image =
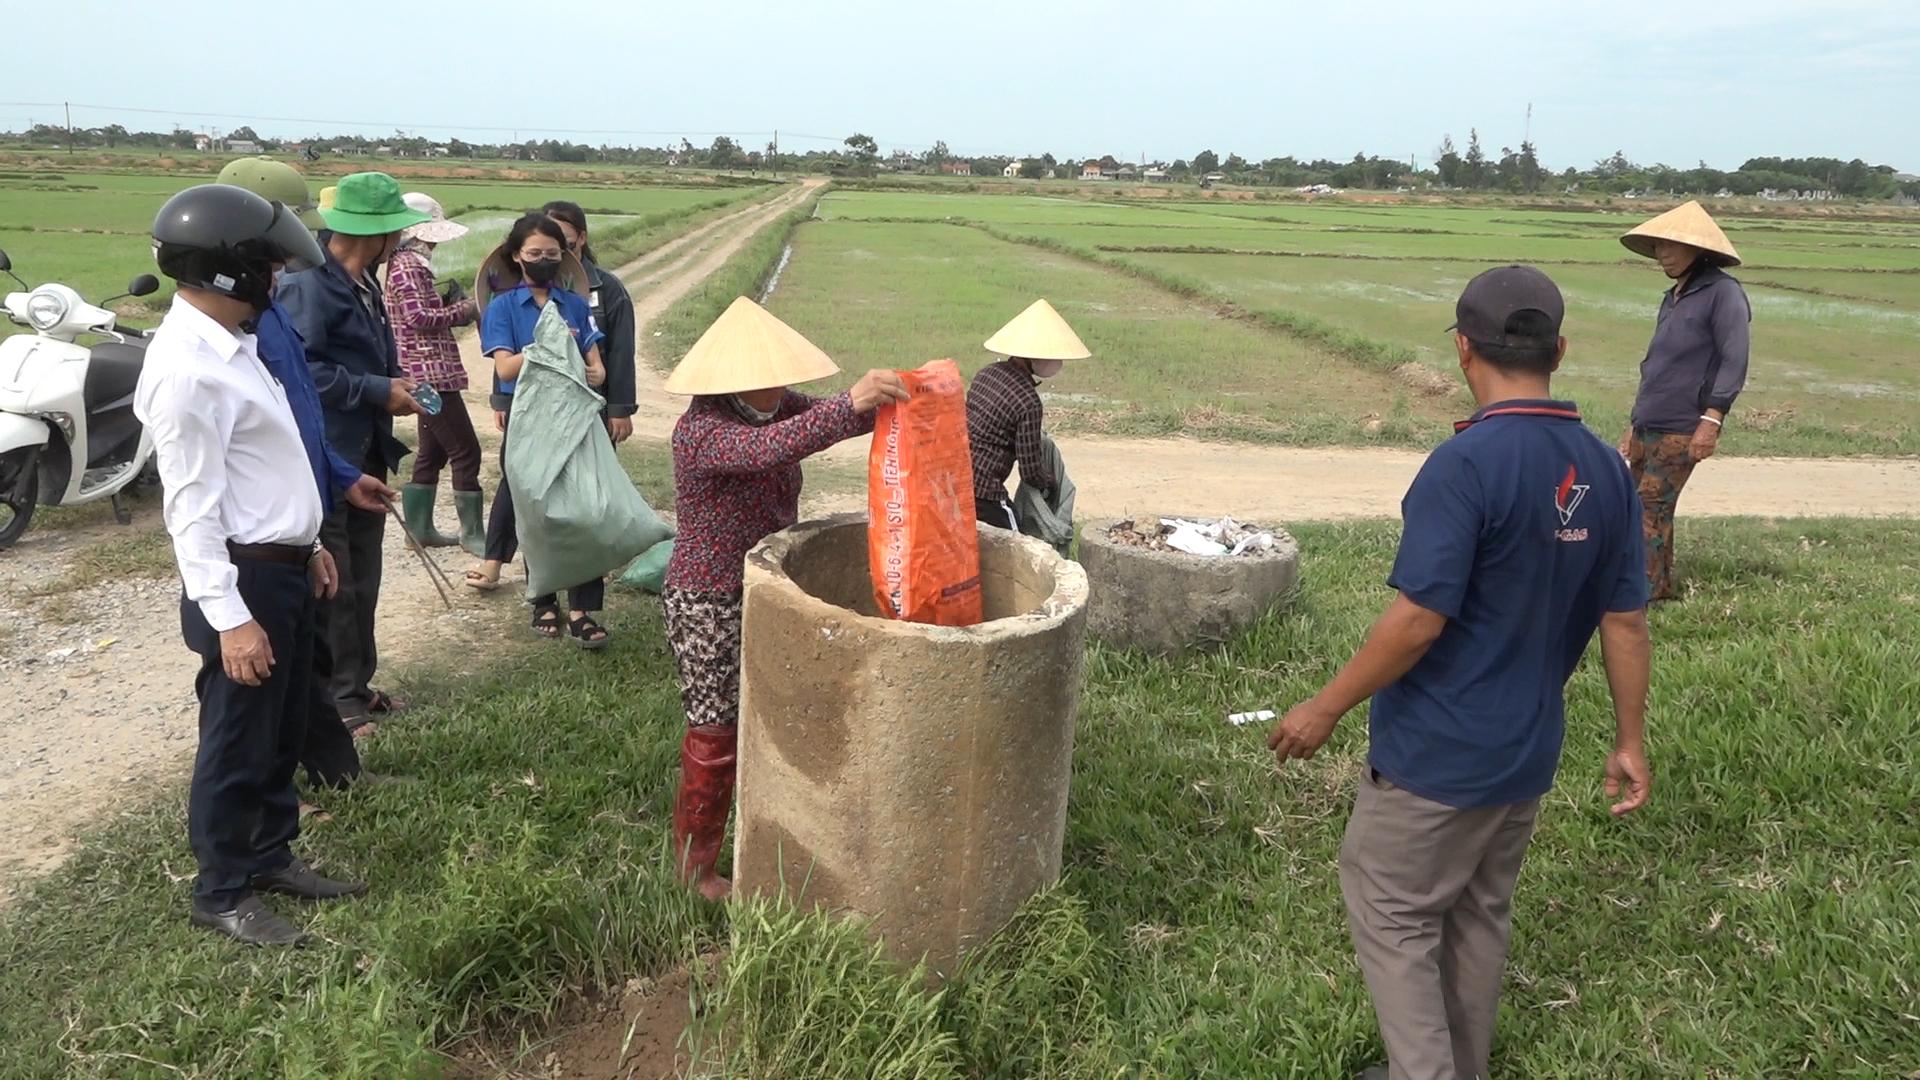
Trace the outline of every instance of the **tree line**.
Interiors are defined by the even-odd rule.
[[[1448,133],[1425,161],[1360,153],[1345,161],[1284,156],[1255,161],[1230,152],[1223,156],[1209,148],[1177,160],[1130,163],[1108,155],[1078,159],[1046,153],[1027,157],[955,155],[943,140],[916,154],[897,151],[885,157],[877,139],[857,132],[832,149],[786,152],[772,142],[751,148],[724,134],[703,147],[686,140],[660,147],[593,145],[549,138],[489,143],[453,139],[436,141],[399,130],[389,137],[316,134],[303,139],[267,139],[245,126],[224,134],[220,144],[244,141],[282,152],[423,157],[678,166],[721,170],[850,173],[861,175],[905,171],[1000,177],[1011,164],[1020,178],[1079,179],[1088,165],[1097,165],[1105,176],[1152,171],[1174,182],[1217,181],[1251,186],[1490,191],[1526,194],[1572,191],[1603,194],[1652,193],[1753,196],[1768,193],[1820,193],[1850,199],[1920,198],[1920,180],[1904,180],[1891,165],[1871,165],[1861,159],[1754,157],[1733,170],[1717,170],[1703,161],[1691,168],[1633,162],[1621,150],[1584,168],[1568,167],[1556,174],[1543,165],[1531,140],[1490,153],[1472,129],[1463,152]],[[119,124],[84,129],[37,123],[29,131],[0,137],[29,147],[106,149],[133,148],[192,150],[204,136],[180,127],[167,132],[131,131]]]

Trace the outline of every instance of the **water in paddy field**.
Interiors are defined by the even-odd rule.
[[[484,211],[455,218],[469,227],[469,233],[457,240],[441,244],[435,248],[431,262],[436,280],[458,279],[469,288],[482,260],[504,240],[507,230],[519,215],[506,212]]]
[[[780,278],[792,255],[793,247],[789,242],[784,248],[773,272],[757,301],[764,306],[773,294],[779,282]]]

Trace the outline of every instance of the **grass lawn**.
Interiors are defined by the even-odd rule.
[[[415,1076],[435,1071],[439,1047],[534,1018],[580,989],[658,973],[725,942],[732,952],[707,997],[729,1076],[1344,1076],[1379,1056],[1369,1005],[1351,957],[1333,867],[1366,732],[1351,716],[1319,759],[1276,775],[1260,731],[1224,725],[1225,712],[1296,701],[1349,654],[1380,604],[1397,530],[1372,523],[1299,528],[1308,569],[1299,605],[1218,652],[1174,664],[1096,649],[1090,658],[1078,734],[1063,885],[1038,899],[943,996],[872,960],[856,936],[836,924],[753,906],[711,910],[688,903],[666,875],[666,830],[681,720],[654,603],[617,594],[607,655],[527,645],[406,674],[417,710],[369,746],[370,767],[422,781],[330,798],[335,817],[300,843],[322,865],[367,875],[375,889],[366,900],[316,909],[275,901],[326,940],[294,955],[238,951],[186,925],[189,858],[177,788],[105,823],[68,867],[24,892],[0,919],[0,1076]],[[1728,520],[1681,523],[1686,599],[1658,612],[1650,751],[1657,779],[1652,805],[1626,822],[1607,818],[1598,780],[1612,729],[1597,661],[1574,677],[1562,784],[1545,806],[1517,898],[1516,933],[1494,1069],[1507,1076],[1888,1077],[1920,1069],[1914,957],[1920,954],[1920,776],[1912,657],[1920,646],[1920,524]]]

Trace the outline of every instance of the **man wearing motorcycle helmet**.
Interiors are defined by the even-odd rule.
[[[338,497],[370,513],[385,513],[383,500],[397,497],[394,489],[348,462],[328,444],[322,407],[307,364],[305,348],[287,311],[276,298],[259,318],[256,332],[260,357],[267,370],[286,390],[325,511],[331,511]],[[314,701],[299,760],[311,784],[339,789],[362,775],[361,763],[350,734],[342,723],[331,692],[333,664],[324,629],[327,612],[323,605],[317,615],[322,631],[315,641]],[[323,226],[304,178],[292,166],[267,158],[238,158],[220,171],[217,182],[243,188],[294,211],[311,231]],[[303,814],[311,808],[302,803]]]
[[[317,265],[324,257],[314,239],[286,207],[230,185],[203,185],[178,193],[162,207],[152,230],[157,266],[180,286],[168,313],[149,342],[134,401],[135,414],[151,434],[164,489],[163,513],[184,586],[180,612],[184,639],[202,660],[196,684],[200,738],[189,789],[188,830],[197,865],[191,921],[247,944],[298,945],[305,936],[262,904],[256,893],[270,890],[318,900],[364,892],[364,884],[323,878],[290,851],[300,826],[293,777],[311,699],[314,603],[339,588],[335,563],[318,544],[323,505],[304,465],[306,452],[285,390],[262,365],[253,328],[271,303],[275,271]]]

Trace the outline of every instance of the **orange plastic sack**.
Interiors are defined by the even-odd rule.
[[[932,361],[917,370],[900,373],[911,395],[907,402],[879,407],[869,461],[870,568],[878,609],[885,617],[948,626],[974,625],[983,619],[977,531],[965,402],[965,384],[953,360]]]

